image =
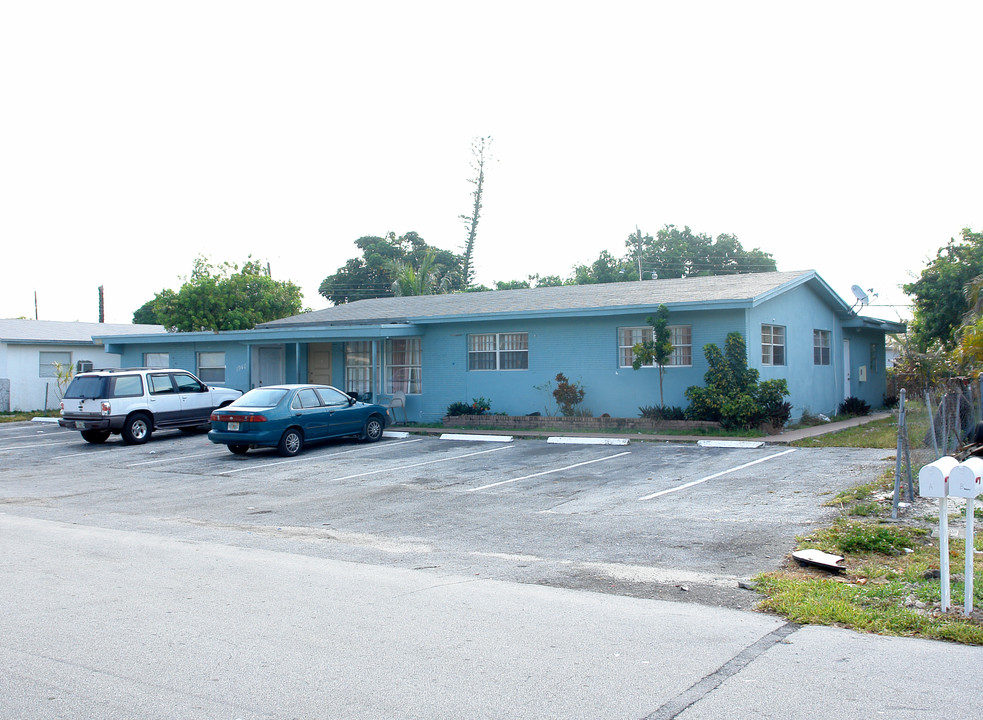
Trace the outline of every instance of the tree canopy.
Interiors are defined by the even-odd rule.
[[[918,279],[903,286],[904,292],[913,298],[913,320],[909,329],[918,349],[925,352],[936,341],[948,350],[954,348],[958,340],[958,332],[965,315],[970,308],[966,292],[972,281],[983,273],[983,233],[975,233],[968,228],[962,230],[961,240],[951,239],[947,245],[939,249],[936,256],[922,271]]]
[[[735,235],[720,234],[715,239],[703,233],[695,233],[688,227],[680,229],[673,225],[666,225],[653,236],[638,231],[629,236],[625,244],[630,252],[619,258],[604,250],[590,265],[579,265],[574,268],[574,283],[581,284],[625,281],[658,278],[675,278],[777,271],[777,265],[772,255],[759,249],[745,250]]]
[[[604,249],[593,263],[576,265],[568,277],[531,275],[524,280],[515,279],[494,282],[492,287],[469,282],[473,269],[464,256],[429,245],[414,231],[398,237],[392,231],[383,237],[365,235],[354,242],[362,256],[350,259],[333,274],[326,277],[319,286],[319,293],[334,305],[384,296],[463,291],[470,292],[617,282],[653,278],[666,278],[776,271],[777,267],[772,255],[758,249],[745,250],[734,235],[722,234],[716,238],[667,225],[653,236],[636,231],[626,241],[629,252],[621,258]],[[471,228],[478,222],[476,209]],[[471,241],[464,249],[474,248]]]
[[[134,323],[154,323],[163,325],[171,332],[239,330],[249,329],[261,323],[298,314],[303,311],[301,288],[292,282],[273,280],[264,264],[249,257],[241,267],[225,262],[217,266],[213,265],[202,255],[195,260],[193,271],[177,292],[164,288],[134,313]]]
[[[417,277],[426,264],[426,273],[446,280],[446,290],[460,290],[464,281],[461,275],[462,258],[457,254],[428,245],[418,233],[412,231],[398,237],[392,231],[383,237],[375,236],[363,236],[354,242],[362,256],[350,259],[332,275],[327,276],[319,286],[319,294],[336,305],[370,298],[391,296],[395,294],[394,285],[402,275],[406,281],[406,269],[411,268]],[[403,285],[406,290],[412,286],[412,281]]]

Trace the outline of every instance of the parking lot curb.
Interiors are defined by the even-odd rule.
[[[573,444],[627,446],[631,441],[626,438],[585,437],[552,436],[547,439],[547,444]]]
[[[481,442],[492,442],[507,443],[513,441],[513,437],[505,435],[461,434],[445,433],[440,435],[440,440],[451,440]]]

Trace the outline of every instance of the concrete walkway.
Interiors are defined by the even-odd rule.
[[[785,431],[776,435],[743,438],[730,436],[717,438],[713,436],[703,435],[656,434],[642,433],[587,433],[541,430],[522,430],[487,428],[470,429],[446,428],[426,428],[409,425],[392,425],[389,429],[409,432],[414,434],[441,435],[446,433],[484,435],[504,435],[531,438],[556,437],[596,437],[625,439],[646,442],[695,442],[714,439],[729,440],[747,440],[782,445],[805,439],[822,435],[892,417],[891,412],[882,412],[806,428]]]

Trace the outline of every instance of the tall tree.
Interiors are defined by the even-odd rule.
[[[756,248],[748,252],[733,234],[721,234],[715,239],[703,233],[695,233],[687,226],[681,229],[673,225],[667,225],[658,231],[656,237],[646,236],[642,239],[642,263],[646,268],[653,267],[659,278],[681,278],[686,277],[776,271],[778,266],[772,256]],[[630,239],[626,244],[634,249],[635,241]]]
[[[961,240],[951,239],[945,247],[939,249],[936,256],[922,271],[918,279],[903,286],[904,292],[913,298],[913,319],[910,330],[918,349],[925,352],[936,341],[948,350],[956,346],[958,330],[969,307],[965,290],[972,280],[983,273],[983,233],[974,233],[968,227],[961,231]]]
[[[393,285],[402,268],[407,266],[415,268],[414,273],[422,266],[428,253],[434,254],[429,268],[439,277],[448,279],[448,290],[462,289],[461,271],[462,258],[457,254],[428,245],[417,233],[412,231],[398,237],[392,231],[384,237],[364,236],[354,242],[361,252],[361,257],[351,258],[336,273],[325,278],[319,286],[319,294],[336,305],[370,298],[390,296],[394,294]]]
[[[213,265],[202,255],[195,260],[192,272],[178,292],[165,288],[134,314],[134,321],[151,317],[172,332],[238,330],[249,329],[261,323],[297,314],[303,311],[301,288],[290,281],[277,281],[272,278],[266,265],[250,258],[240,266],[226,262],[217,266]]]
[[[395,278],[391,288],[395,296],[427,295],[438,294],[449,292],[451,285],[451,278],[448,274],[441,275],[439,270],[436,266],[436,251],[432,248],[424,257],[418,268],[404,261],[397,261],[393,269]]]
[[[665,407],[663,385],[665,367],[671,358],[673,350],[671,335],[668,324],[669,312],[667,305],[660,304],[654,317],[650,316],[645,320],[653,329],[653,340],[647,340],[633,347],[633,360],[632,365],[635,371],[648,364],[656,364],[659,373],[660,407]]]
[[[745,250],[734,234],[721,234],[715,239],[708,235],[694,233],[688,226],[681,229],[667,224],[654,236],[644,234],[638,229],[627,238],[625,244],[629,251],[625,256],[619,258],[604,250],[593,263],[575,266],[571,282],[575,284],[625,281],[651,277],[668,278],[777,271],[777,265],[772,255],[759,249]]]
[[[474,246],[481,209],[485,177],[485,165],[490,159],[491,137],[487,136],[473,139],[471,151],[473,157],[472,166],[476,176],[468,180],[475,186],[471,194],[473,200],[471,216],[461,214],[460,219],[464,222],[468,232],[464,247],[462,267],[462,277],[464,288],[470,287],[474,280]]]

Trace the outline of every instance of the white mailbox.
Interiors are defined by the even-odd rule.
[[[949,480],[949,497],[975,498],[981,491],[981,477],[983,477],[983,458],[972,456],[952,469]]]
[[[923,497],[943,498],[949,495],[950,472],[960,464],[954,457],[945,456],[919,469],[919,495]]]

